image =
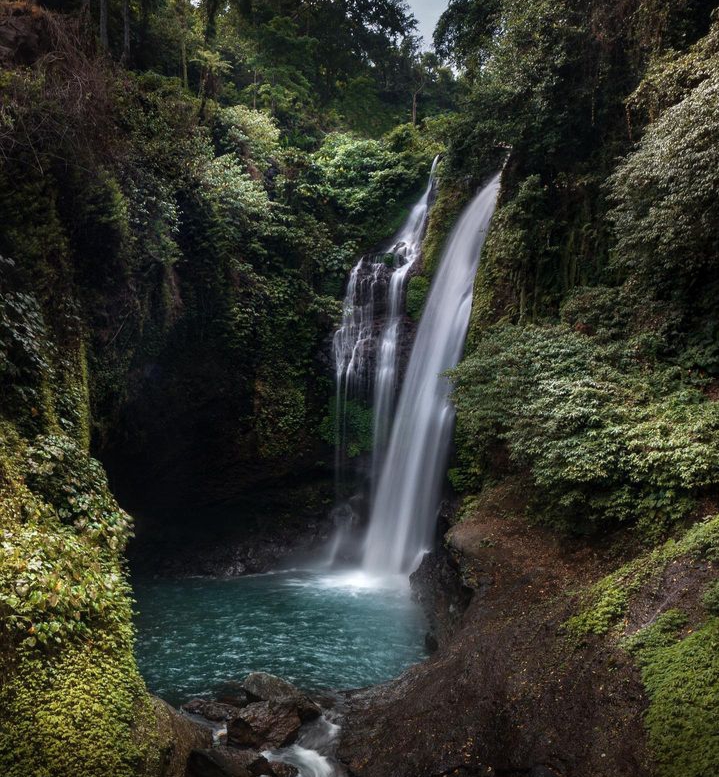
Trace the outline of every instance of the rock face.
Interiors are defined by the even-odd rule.
[[[323,513],[324,506],[311,514],[299,514],[280,521],[272,513],[272,505],[266,507],[261,515],[255,514],[259,509],[255,503],[215,511],[203,510],[202,527],[197,525],[197,511],[190,511],[187,515],[178,510],[174,517],[174,523],[163,513],[137,517],[137,535],[127,550],[134,573],[141,576],[180,578],[199,576],[229,578],[261,573],[274,569],[284,560],[299,554],[311,554],[328,541],[334,528],[331,518]],[[286,508],[278,507],[279,513]]]
[[[558,594],[574,590],[601,578],[607,572],[600,555],[583,543],[572,543],[528,526],[526,522],[490,516],[457,524],[447,537],[452,551],[461,551],[461,575],[476,592],[456,631],[426,663],[414,667],[393,683],[349,695],[338,756],[354,777],[444,777],[448,775],[520,777],[646,777],[652,773],[642,721],[646,702],[638,671],[625,653],[597,639],[578,646],[566,638],[561,627],[574,611],[570,597]]]
[[[441,645],[446,643],[457,630],[472,597],[472,590],[463,583],[457,558],[441,544],[434,552],[425,555],[419,567],[411,576],[412,589],[426,616],[429,628],[426,640],[428,650],[431,654]],[[443,504],[443,519],[451,509],[451,505]]]
[[[290,744],[295,740],[302,725],[302,720],[295,705],[291,702],[274,702],[262,701],[250,705],[239,712],[238,716],[229,722],[227,732],[228,744],[237,747],[250,747],[262,750],[282,747]]]

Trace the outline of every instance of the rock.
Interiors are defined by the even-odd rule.
[[[294,741],[302,724],[296,704],[289,702],[273,702],[263,701],[252,704],[240,711],[238,717],[228,722],[228,744],[240,747],[251,747],[261,750],[285,746]]]
[[[293,685],[285,680],[270,674],[261,672],[255,672],[247,676],[242,685],[246,692],[256,699],[263,701],[276,702],[290,702],[296,707],[301,720],[305,722],[317,718],[321,713],[321,708]]]
[[[153,705],[156,718],[158,739],[160,744],[159,749],[160,764],[157,773],[165,777],[185,777],[188,759],[190,752],[196,749],[209,748],[212,744],[212,731],[210,727],[198,723],[185,716],[160,699],[153,698]]]
[[[194,699],[183,705],[181,709],[187,713],[200,716],[210,721],[217,722],[224,722],[236,717],[241,708],[230,704],[206,700],[207,699]]]
[[[275,765],[271,765],[259,752],[251,750],[238,750],[227,747],[218,747],[210,749],[195,750],[191,753],[188,763],[188,772],[187,777],[256,777],[275,774]]]
[[[280,763],[271,763],[272,774],[275,777],[296,777],[300,774],[297,768],[288,764]]]
[[[257,699],[251,697],[241,683],[237,682],[227,682],[221,686],[217,694],[217,702],[239,708],[244,708]]]
[[[558,772],[544,765],[536,765],[531,769],[529,773],[529,777],[559,777]]]
[[[241,686],[252,696],[261,701],[279,701],[287,698],[301,695],[301,692],[293,685],[287,681],[273,675],[262,672],[255,672],[248,675]]]

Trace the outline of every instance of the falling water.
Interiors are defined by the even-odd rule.
[[[388,294],[388,316],[379,341],[378,358],[375,377],[373,407],[373,444],[372,485],[376,485],[388,442],[396,395],[399,361],[399,345],[404,312],[402,304],[408,276],[420,256],[434,184],[435,173],[439,158],[433,162],[428,185],[421,199],[415,206],[397,237],[392,252],[401,263],[391,276]]]
[[[351,402],[373,407],[373,438],[372,481],[379,472],[388,441],[397,392],[400,350],[398,346],[402,329],[404,294],[409,276],[419,257],[433,191],[438,158],[434,161],[427,188],[385,253],[362,257],[351,272],[344,300],[342,324],[335,334],[333,343],[336,387],[335,408],[335,435],[337,440],[335,465],[337,502],[333,515],[337,527],[329,557],[335,559],[347,539],[351,537],[355,513],[353,505],[345,501],[347,489],[347,463],[348,413]]]
[[[368,571],[382,574],[410,572],[416,567],[422,554],[432,545],[455,414],[449,401],[450,385],[445,373],[456,365],[462,353],[471,311],[473,283],[488,228],[495,208],[500,178],[498,174],[475,198],[462,214],[450,237],[435,277],[415,341],[392,428],[389,444],[376,488],[362,566]]]

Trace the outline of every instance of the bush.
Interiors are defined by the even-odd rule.
[[[646,535],[656,535],[691,512],[696,496],[719,484],[719,408],[698,389],[681,383],[680,373],[670,368],[647,371],[635,350],[626,345],[607,345],[562,326],[522,328],[504,325],[488,330],[472,353],[455,372],[459,454],[466,480],[479,487],[492,473],[492,454],[498,445],[507,445],[514,466],[528,472],[537,490],[530,509],[538,520],[568,531],[592,531],[625,523],[638,524]]]
[[[715,616],[719,616],[719,581],[715,581],[707,587],[702,598],[702,602],[710,614]]]

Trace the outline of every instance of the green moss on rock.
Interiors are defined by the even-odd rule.
[[[711,618],[698,629],[682,633],[682,628],[686,620],[682,613],[670,610],[650,626],[638,633],[628,645],[641,668],[642,677],[650,703],[645,719],[651,748],[656,756],[659,777],[705,777],[719,773],[719,731],[716,724],[719,714],[719,696],[716,692],[719,682],[719,618]]]

